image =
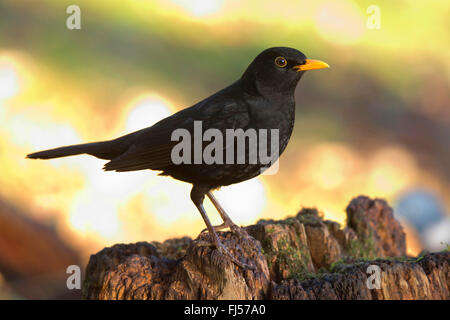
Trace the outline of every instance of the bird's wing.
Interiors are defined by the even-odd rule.
[[[179,143],[179,141],[171,141],[172,132],[177,129],[185,129],[189,131],[192,138],[194,133],[194,121],[202,121],[202,131],[212,128],[218,129],[224,133],[226,129],[245,128],[250,121],[247,107],[243,104],[232,100],[220,98],[216,99],[212,97],[162,120],[151,127],[143,130],[135,136],[135,140],[126,152],[119,156],[113,159],[104,166],[104,170],[129,171],[149,169],[156,170],[162,170],[174,164],[171,158],[171,154],[173,147]]]

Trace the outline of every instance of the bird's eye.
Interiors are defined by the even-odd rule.
[[[280,56],[275,59],[275,63],[277,66],[282,68],[286,66],[287,64],[287,60],[283,57]]]

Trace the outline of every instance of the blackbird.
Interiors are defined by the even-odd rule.
[[[32,159],[48,159],[83,154],[87,154],[110,161],[105,164],[104,169],[120,172],[150,169],[160,171],[160,175],[166,175],[193,185],[190,195],[191,199],[201,214],[212,240],[210,244],[214,246],[221,252],[229,256],[233,262],[242,267],[245,266],[234,257],[221,242],[216,231],[227,228],[242,237],[248,237],[247,233],[233,222],[212,194],[212,190],[228,185],[244,181],[259,175],[267,166],[267,162],[249,160],[251,153],[258,153],[262,146],[261,135],[255,140],[251,140],[249,135],[244,136],[245,148],[240,149],[233,143],[219,144],[211,155],[218,156],[220,151],[233,153],[226,161],[198,161],[195,148],[199,146],[204,149],[208,139],[196,136],[196,124],[200,123],[202,130],[214,129],[214,138],[218,139],[218,133],[226,135],[226,131],[230,129],[241,132],[268,130],[275,130],[279,135],[270,137],[270,152],[275,151],[275,158],[271,158],[271,164],[284,151],[290,138],[294,125],[295,108],[294,91],[305,71],[330,67],[324,62],[307,58],[304,54],[296,49],[285,47],[274,47],[262,51],[251,63],[237,81],[207,98],[160,121],[150,127],[128,134],[113,140],[67,146],[33,153],[26,156]],[[179,143],[172,134],[178,129],[190,134],[190,147],[180,152],[186,161],[180,163],[174,161],[173,150]],[[210,199],[222,218],[223,224],[215,227],[211,224],[203,206],[205,195]],[[237,134],[231,142],[236,142]]]

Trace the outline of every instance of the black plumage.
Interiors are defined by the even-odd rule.
[[[213,239],[213,244],[223,252],[229,255],[235,263],[241,265],[220,242],[215,231],[227,227],[240,234],[246,236],[245,232],[233,223],[212,195],[211,190],[252,178],[260,174],[262,169],[267,165],[260,162],[236,164],[237,148],[234,149],[234,163],[192,164],[194,163],[174,164],[170,154],[178,141],[172,141],[171,136],[174,130],[183,128],[192,134],[192,147],[194,143],[194,121],[201,121],[203,131],[213,128],[219,130],[224,136],[227,129],[279,130],[278,152],[280,156],[287,145],[294,127],[295,105],[294,92],[298,82],[306,70],[328,67],[325,63],[315,60],[307,59],[303,53],[295,49],[283,47],[275,47],[263,51],[251,63],[240,79],[224,89],[203,100],[160,121],[152,126],[109,141],[97,142],[63,147],[29,154],[27,158],[40,159],[49,159],[86,153],[102,159],[111,160],[103,166],[106,171],[112,170],[120,172],[150,169],[161,171],[161,175],[167,175],[179,180],[192,183],[191,199],[199,210]],[[203,201],[206,194],[218,210],[224,221],[221,226],[213,227],[209,221],[203,208]],[[244,153],[250,153],[251,144],[246,144]],[[260,148],[258,139],[256,147]],[[208,143],[202,141],[203,147]]]

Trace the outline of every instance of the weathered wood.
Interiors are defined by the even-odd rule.
[[[303,209],[295,216],[280,221],[262,220],[246,229],[252,237],[248,239],[241,239],[229,232],[221,232],[220,236],[223,242],[238,259],[247,264],[254,266],[254,270],[239,268],[213,248],[202,246],[208,235],[202,233],[195,241],[188,238],[172,239],[162,243],[151,243],[121,244],[104,249],[90,258],[83,287],[83,296],[87,299],[449,299],[450,270],[449,266],[450,252],[431,253],[417,258],[406,257],[406,244],[405,235],[399,222],[394,219],[392,210],[385,201],[361,196],[352,200],[347,209],[347,226],[343,228],[335,222],[324,221],[316,209]],[[366,269],[371,265],[377,265],[380,269],[380,289],[369,289],[367,282],[369,275]]]

